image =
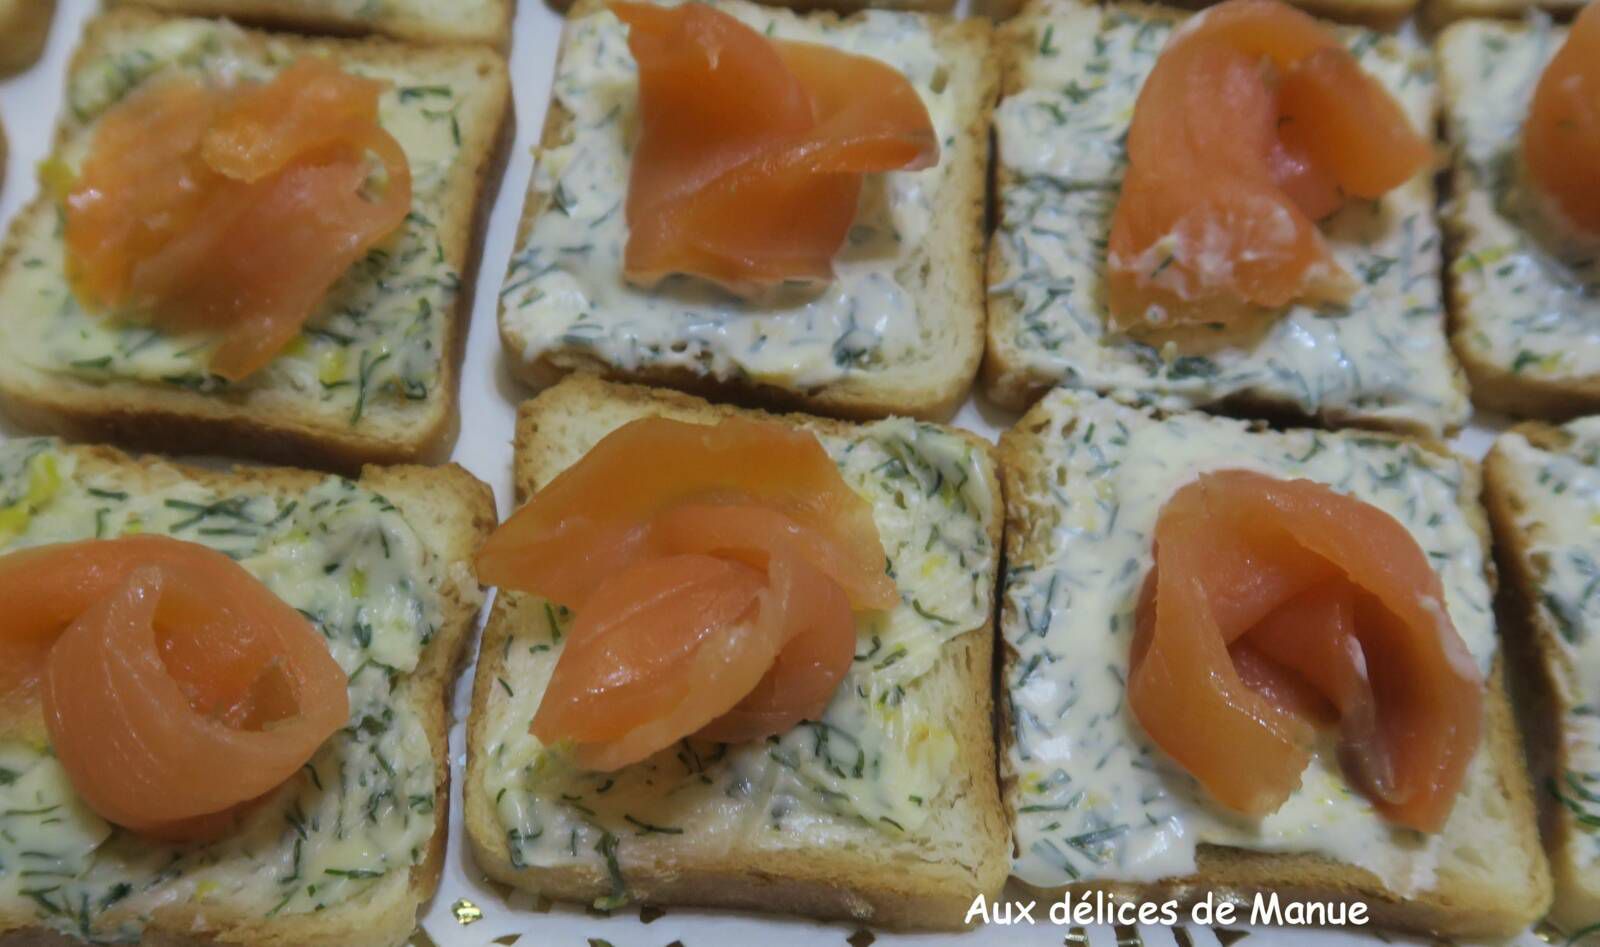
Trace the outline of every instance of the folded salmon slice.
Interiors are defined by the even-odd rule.
[[[1363,71],[1335,35],[1306,14],[1276,0],[1230,0],[1197,16],[1173,35],[1141,89],[1128,138],[1128,166],[1113,219],[1108,252],[1107,292],[1112,324],[1125,331],[1161,331],[1194,324],[1232,326],[1297,300],[1312,303],[1346,301],[1356,285],[1334,259],[1316,223],[1352,197],[1376,199],[1427,167],[1433,151],[1385,89]]]
[[[1522,144],[1525,164],[1538,189],[1568,225],[1592,234],[1600,232],[1600,5],[1588,3],[1574,21],[1566,40],[1540,76],[1524,126]]]
[[[570,740],[579,766],[610,771],[648,757],[687,736],[738,743],[781,733],[822,714],[852,663],[856,645],[855,610],[893,608],[899,601],[869,504],[851,489],[814,436],[783,424],[732,418],[711,426],[648,417],[619,427],[538,493],[491,536],[476,559],[481,582],[537,594],[577,611],[531,730],[547,746]]]
[[[738,295],[750,296],[786,281],[827,281],[833,277],[832,260],[849,233],[866,173],[930,167],[938,161],[939,145],[923,101],[903,75],[880,61],[813,44],[773,41],[725,13],[696,2],[673,7],[617,1],[611,8],[629,28],[629,46],[639,67],[640,135],[634,151],[625,213],[629,227],[624,266],[626,278],[647,287],[674,273],[707,279]]]
[[[65,202],[69,276],[86,307],[176,330],[203,330],[218,336],[210,358],[210,371],[235,382],[260,370],[290,342],[342,274],[402,223],[412,204],[409,162],[395,139],[378,124],[378,99],[383,83],[346,74],[327,59],[298,59],[270,82],[217,90],[185,77],[138,89],[100,118],[81,172]]]
[[[204,546],[150,536],[40,546],[0,557],[0,599],[8,604],[0,625],[0,653],[9,658],[0,669],[0,696],[12,714],[41,707],[51,746],[80,797],[99,815],[120,826],[165,840],[214,838],[230,826],[232,810],[271,791],[299,770],[349,716],[346,677],[322,638],[305,619],[231,559]]]
[[[1399,522],[1375,507],[1308,480],[1282,480],[1252,472],[1231,470],[1206,474],[1178,491],[1160,512],[1155,535],[1156,565],[1146,582],[1138,608],[1128,687],[1130,705],[1147,734],[1225,807],[1257,817],[1277,809],[1299,784],[1319,727],[1337,726],[1339,759],[1346,778],[1390,821],[1426,832],[1438,831],[1448,816],[1479,742],[1484,684],[1476,664],[1448,617],[1441,582],[1416,542]]]
[[[896,586],[885,572],[885,559],[870,504],[844,482],[834,463],[813,434],[786,425],[734,417],[712,426],[651,417],[628,422],[599,441],[581,460],[554,478],[493,533],[476,555],[477,576],[486,584],[536,593],[576,611],[600,583],[634,559],[655,553],[658,525],[671,530],[674,520],[659,525],[658,517],[686,504],[750,503],[787,518],[789,525],[772,519],[763,527],[733,521],[715,527],[788,538],[806,548],[812,564],[846,588],[854,608],[887,609],[899,602]],[[703,523],[685,529],[713,528]]]

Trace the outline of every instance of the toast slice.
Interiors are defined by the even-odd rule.
[[[1504,635],[1515,666],[1516,694],[1540,802],[1545,842],[1556,887],[1550,918],[1578,943],[1580,930],[1592,936],[1600,919],[1600,863],[1593,833],[1600,812],[1594,783],[1600,779],[1600,736],[1592,711],[1596,685],[1593,673],[1600,608],[1594,585],[1600,554],[1600,419],[1584,418],[1559,427],[1536,423],[1522,424],[1498,438],[1485,463],[1485,501],[1494,532],[1499,565],[1506,580],[1501,595]]]
[[[949,14],[955,10],[955,0],[759,0],[770,5],[783,7],[803,13],[825,11],[846,15],[870,9]],[[573,0],[551,0],[550,7],[566,12],[576,5]]]
[[[872,10],[842,19],[828,12],[804,15],[736,0],[716,0],[715,6],[781,39],[819,42],[881,59],[904,73],[923,96],[942,146],[938,165],[930,169],[869,176],[851,237],[835,260],[836,280],[821,291],[787,290],[761,303],[742,303],[692,278],[671,279],[649,292],[624,283],[621,271],[627,232],[624,212],[637,84],[622,25],[600,0],[582,0],[566,22],[550,106],[518,238],[501,298],[500,329],[512,370],[537,388],[575,370],[684,389],[713,398],[752,401],[859,419],[896,414],[938,419],[952,414],[969,389],[982,352],[983,212],[989,117],[998,79],[986,21]]]
[[[112,0],[119,5],[143,6],[175,14],[226,18],[263,27],[305,32],[350,35],[376,33],[419,43],[479,42],[504,49],[509,46],[514,0]]]
[[[0,76],[10,75],[28,68],[39,58],[49,31],[57,0],[0,0]]]
[[[206,451],[355,472],[364,463],[444,459],[457,427],[458,364],[466,333],[479,246],[510,121],[506,62],[496,53],[480,46],[417,47],[380,40],[320,40],[245,31],[223,21],[167,18],[141,10],[118,10],[91,21],[71,67],[54,158],[45,164],[45,178],[58,187],[83,159],[97,117],[140,84],[177,71],[213,77],[265,78],[299,55],[325,55],[350,70],[391,82],[380,102],[380,119],[406,150],[413,174],[414,210],[396,234],[348,271],[297,339],[265,369],[234,385],[206,373],[206,340],[89,315],[68,288],[55,197],[46,192],[18,215],[0,252],[0,346],[0,408],[28,427],[88,440],[107,440],[174,452]]]
[[[991,722],[992,591],[1000,554],[1001,498],[988,444],[967,433],[903,419],[861,425],[789,414],[779,419],[815,432],[853,487],[869,498],[905,604],[884,616],[861,619],[857,660],[822,719],[766,743],[732,746],[694,741],[613,774],[574,772],[527,732],[560,648],[568,615],[537,597],[502,591],[496,598],[481,647],[469,726],[465,799],[467,834],[478,865],[493,879],[553,898],[616,907],[631,901],[762,910],[850,920],[884,928],[957,929],[976,895],[994,896],[1004,883],[1008,842],[994,774]],[[741,412],[684,394],[615,384],[579,374],[522,405],[517,426],[514,482],[524,499],[625,421],[652,414],[707,424]]]
[[[1127,3],[1097,5],[1071,0],[1040,0],[998,30],[1007,84],[996,112],[998,225],[989,254],[988,341],[983,377],[990,398],[1019,411],[1056,383],[1103,392],[1123,391],[1167,409],[1206,408],[1232,413],[1424,432],[1452,430],[1465,421],[1469,407],[1461,374],[1446,341],[1444,307],[1437,271],[1440,252],[1431,175],[1422,174],[1375,203],[1352,204],[1322,225],[1337,260],[1364,285],[1347,308],[1324,312],[1296,305],[1254,337],[1237,338],[1185,353],[1108,331],[1103,288],[1105,247],[1126,161],[1123,142],[1140,88],[1174,27],[1189,15],[1176,9]],[[1339,30],[1363,67],[1391,89],[1417,128],[1432,128],[1436,97],[1428,48],[1412,37],[1349,27]]]
[[[1387,29],[1396,27],[1417,8],[1419,0],[1287,0],[1292,4],[1317,16],[1336,21]],[[997,20],[1006,19],[1016,15],[1028,5],[1028,0],[975,0],[974,12]],[[1202,0],[1176,0],[1175,5],[1183,8],[1196,9],[1214,4]]]
[[[357,482],[289,468],[200,469],[43,439],[0,442],[0,552],[41,543],[149,532],[203,543],[233,556],[327,635],[333,655],[350,675],[351,725],[332,736],[302,772],[251,809],[235,833],[207,846],[176,847],[113,831],[81,803],[42,740],[42,719],[0,721],[0,907],[0,943],[129,941],[181,945],[216,944],[347,947],[403,944],[415,927],[417,909],[438,886],[448,829],[449,787],[446,707],[483,596],[466,563],[496,522],[492,493],[460,467],[368,467]]]
[[[1600,269],[1591,248],[1551,232],[1520,169],[1521,126],[1539,77],[1567,34],[1544,17],[1517,21],[1467,20],[1449,26],[1436,41],[1451,158],[1452,196],[1442,214],[1450,236],[1448,272],[1454,347],[1471,381],[1473,401],[1481,408],[1526,417],[1560,419],[1600,410],[1600,351],[1593,325],[1600,316],[1600,302],[1588,288],[1600,283]]]
[[[1509,937],[1542,915],[1551,898],[1519,736],[1506,694],[1492,611],[1493,566],[1475,466],[1433,443],[1380,433],[1266,429],[1241,421],[1187,413],[1166,415],[1065,388],[1047,395],[1000,441],[1007,500],[1006,580],[1002,612],[1002,784],[1013,821],[1017,879],[1043,895],[1104,890],[1148,901],[1241,898],[1272,892],[1287,900],[1367,904],[1373,925],[1453,937]],[[1449,615],[1489,681],[1483,742],[1443,832],[1433,837],[1388,825],[1363,797],[1347,788],[1328,739],[1283,807],[1257,823],[1224,816],[1190,777],[1150,743],[1122,700],[1136,601],[1150,565],[1153,528],[1165,500],[1202,470],[1237,467],[1327,483],[1393,515],[1410,531],[1440,571]],[[1273,919],[1240,914],[1240,923],[1270,923]]]

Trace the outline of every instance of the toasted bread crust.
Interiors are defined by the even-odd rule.
[[[1144,901],[1176,900],[1185,907],[1213,893],[1248,899],[1275,891],[1281,899],[1367,905],[1373,927],[1451,937],[1510,937],[1542,916],[1552,897],[1549,867],[1531,830],[1517,851],[1488,853],[1484,856],[1528,865],[1528,889],[1517,893],[1488,888],[1443,870],[1435,887],[1408,897],[1394,892],[1369,871],[1321,855],[1267,852],[1207,844],[1198,847],[1196,873],[1146,884],[1082,883],[1052,889],[1026,888],[1043,897],[1056,898],[1069,891],[1077,895],[1099,890]],[[1023,563],[1036,561],[1029,524],[1040,520],[1042,511],[1027,500],[1026,484],[1038,481],[1048,446],[1042,433],[1050,427],[1043,404],[1032,409],[1001,437],[999,449],[1007,499],[1006,562]],[[1529,828],[1536,824],[1535,805],[1524,762],[1522,741],[1508,694],[1506,655],[1496,656],[1488,677],[1482,752],[1491,753],[1496,790],[1508,819]],[[1485,553],[1485,578],[1492,590],[1496,583],[1488,520],[1477,502],[1481,480],[1477,466],[1461,459],[1464,475],[1457,499],[1460,511],[1479,539]],[[1003,772],[1013,741],[1009,700],[999,700],[1003,795],[1011,811],[1015,780]],[[1379,433],[1371,436],[1408,441],[1430,452],[1449,455],[1450,449],[1437,440]],[[1001,680],[1006,680],[1019,655],[1001,637]],[[1022,620],[1009,598],[1002,603],[1002,622],[1009,626]]]
[[[117,5],[149,7],[174,14],[230,18],[239,22],[266,28],[307,33],[351,36],[377,33],[420,43],[481,42],[503,50],[510,45],[510,31],[514,0],[496,0],[493,15],[476,20],[463,20],[419,12],[378,20],[338,12],[325,3],[322,8],[293,0],[110,0]]]
[[[1512,692],[1527,744],[1528,768],[1535,787],[1543,787],[1567,765],[1561,720],[1570,709],[1559,696],[1568,689],[1561,675],[1569,660],[1562,650],[1560,633],[1547,610],[1540,605],[1545,566],[1532,551],[1530,538],[1520,521],[1528,502],[1517,489],[1518,477],[1499,440],[1485,459],[1484,503],[1493,530],[1498,567],[1505,579],[1496,605],[1512,672]],[[1600,920],[1600,878],[1588,875],[1566,855],[1568,838],[1584,830],[1549,791],[1538,792],[1541,831],[1554,878],[1555,899],[1549,916],[1568,933]],[[1570,435],[1553,426],[1530,421],[1511,429],[1536,447],[1560,451],[1570,440]]]
[[[414,929],[417,908],[432,895],[441,876],[449,827],[449,785],[448,710],[455,679],[470,650],[471,632],[482,603],[483,593],[461,566],[441,588],[445,618],[407,681],[413,707],[421,713],[435,764],[435,811],[440,814],[423,860],[412,869],[404,885],[391,884],[345,909],[274,919],[228,911],[227,905],[207,904],[203,909],[181,906],[155,914],[139,942],[150,947],[186,947],[224,943],[269,947],[387,947],[405,942]],[[361,472],[360,484],[383,495],[395,505],[442,564],[466,563],[498,522],[491,490],[461,467],[453,464],[441,467],[368,467]],[[104,446],[63,447],[76,455],[81,469],[107,472],[137,482],[185,480],[222,490],[258,490],[282,495],[307,491],[327,475],[302,469],[247,467],[219,470],[135,457]],[[32,916],[0,917],[0,945],[73,945],[85,942],[32,924]]]
[[[968,841],[980,866],[976,877],[958,866],[935,864],[911,856],[895,857],[897,847],[886,840],[875,850],[737,850],[721,856],[657,850],[651,857],[621,857],[629,890],[642,901],[662,904],[738,908],[855,921],[887,929],[959,929],[974,896],[998,894],[1008,870],[1009,845],[993,767],[991,662],[994,630],[992,621],[945,646],[950,652],[944,660],[957,670],[972,700],[952,709],[949,723],[958,743],[962,771],[952,804],[970,807],[982,831]],[[515,868],[485,780],[488,704],[503,662],[503,645],[516,628],[544,618],[523,610],[534,605],[524,596],[508,592],[498,595],[484,634],[469,721],[467,774],[464,790],[468,839],[479,866],[495,880],[564,900],[591,901],[612,891],[610,878],[587,865]],[[679,392],[610,383],[579,374],[522,405],[517,424],[515,478],[519,500],[527,499],[551,473],[541,468],[540,446],[563,403],[625,406],[629,413],[651,413],[692,420],[709,420],[752,412],[707,402]],[[777,418],[831,434],[849,434],[851,423],[790,414]],[[990,539],[999,547],[1001,523],[998,514],[989,525]],[[967,432],[956,432],[992,456],[992,446]],[[993,477],[993,503],[1001,503],[999,478]]]
[[[929,16],[938,40],[953,59],[971,61],[975,79],[965,110],[966,123],[953,148],[950,171],[937,200],[942,220],[933,226],[947,235],[952,244],[929,249],[929,263],[956,275],[954,297],[918,298],[922,310],[945,309],[973,317],[961,325],[954,352],[929,352],[912,379],[886,380],[861,373],[810,389],[770,384],[747,378],[717,379],[677,365],[646,365],[628,370],[609,364],[585,348],[552,348],[530,360],[522,356],[529,346],[509,320],[502,300],[499,323],[501,337],[513,375],[538,390],[572,373],[587,373],[615,380],[673,388],[712,399],[774,410],[804,410],[852,420],[904,415],[931,420],[947,420],[966,398],[981,361],[983,346],[983,262],[986,242],[984,231],[990,117],[1000,83],[1000,68],[990,49],[991,28],[985,20]],[[537,150],[557,149],[573,140],[572,115],[552,97]],[[525,244],[535,221],[551,207],[551,199],[530,182],[518,231],[517,246]],[[826,3],[796,8],[825,23],[849,25],[854,18],[834,13]],[[578,0],[568,15],[576,19],[603,9],[603,0]]]
[[[438,385],[422,407],[381,428],[374,424],[360,430],[309,407],[295,393],[264,388],[208,394],[130,381],[100,384],[70,376],[30,373],[17,364],[0,367],[0,411],[22,427],[88,442],[112,442],[138,449],[176,453],[204,452],[355,474],[366,464],[437,463],[448,459],[459,425],[459,380],[484,233],[496,197],[515,123],[505,60],[482,46],[419,48],[383,39],[314,39],[250,33],[246,41],[252,49],[264,49],[267,43],[288,43],[297,50],[341,59],[376,60],[401,57],[410,62],[460,58],[475,62],[489,92],[489,105],[480,121],[463,121],[463,159],[448,189],[461,200],[450,201],[440,231],[448,259],[461,275],[462,285],[446,325]],[[126,8],[99,16],[88,25],[69,72],[78,74],[114,33],[148,29],[171,18],[145,10]],[[18,263],[21,237],[15,226],[0,247],[0,280]],[[18,220],[50,211],[51,199],[43,193],[18,214]],[[68,137],[65,124],[55,134],[58,149]]]

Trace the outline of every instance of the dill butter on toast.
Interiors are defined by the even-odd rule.
[[[504,60],[480,47],[412,47],[379,40],[318,40],[243,31],[223,21],[166,18],[125,9],[92,20],[71,68],[55,153],[43,166],[44,193],[16,217],[0,255],[0,345],[11,355],[0,368],[0,407],[28,427],[179,452],[195,448],[353,471],[365,462],[435,458],[449,445],[457,422],[457,376],[482,225],[508,120],[509,94]],[[226,382],[207,370],[208,338],[88,313],[69,286],[57,204],[83,161],[98,119],[135,89],[173,75],[219,80],[268,79],[302,56],[330,56],[341,68],[384,81],[377,121],[397,140],[411,168],[413,207],[398,229],[340,277],[296,338],[265,367],[239,382]]]
[[[1170,408],[1198,407],[1314,418],[1330,423],[1429,431],[1453,430],[1466,419],[1469,407],[1459,369],[1446,342],[1431,175],[1418,175],[1377,201],[1353,201],[1320,226],[1336,261],[1358,284],[1349,305],[1319,308],[1295,304],[1258,334],[1234,338],[1213,350],[1152,344],[1111,330],[1105,299],[1107,242],[1127,162],[1124,142],[1139,93],[1168,39],[1189,14],[1159,6],[1081,4],[1070,0],[1043,0],[998,29],[1007,79],[996,115],[998,224],[988,260],[989,338],[983,376],[990,397],[1020,410],[1056,383],[1103,392],[1118,391]],[[1356,27],[1336,30],[1359,64],[1397,100],[1414,129],[1431,129],[1436,102],[1431,60],[1423,43]]]
[[[119,4],[144,6],[176,14],[221,17],[267,27],[314,33],[353,34],[376,33],[421,43],[480,42],[503,48],[509,45],[513,0],[114,0]]]
[[[1451,339],[1471,381],[1473,401],[1482,408],[1521,416],[1560,419],[1600,409],[1600,334],[1594,327],[1600,308],[1593,291],[1600,282],[1600,268],[1591,247],[1549,232],[1535,206],[1521,156],[1523,122],[1541,73],[1566,36],[1566,29],[1537,16],[1521,23],[1472,19],[1451,25],[1437,39],[1437,56],[1445,102],[1446,136],[1451,148],[1452,196],[1442,216],[1453,238],[1448,268],[1451,307],[1455,320]]]
[[[1475,467],[1432,443],[1387,434],[1268,429],[1192,413],[1165,415],[1067,389],[1048,394],[1001,441],[1009,517],[1002,625],[1007,658],[1002,681],[1002,774],[1016,845],[1015,878],[1040,893],[1108,889],[1141,899],[1196,898],[1211,890],[1241,896],[1272,891],[1287,899],[1367,904],[1373,925],[1453,936],[1510,936],[1541,916],[1551,895],[1519,738],[1506,695],[1492,605],[1493,571]],[[1149,737],[1129,709],[1127,683],[1139,592],[1152,564],[1152,537],[1159,512],[1174,493],[1201,473],[1239,467],[1283,479],[1306,478],[1373,506],[1399,521],[1440,577],[1447,614],[1487,684],[1479,745],[1442,831],[1431,835],[1387,821],[1348,781],[1329,746],[1319,746],[1285,803],[1258,820],[1225,811]]]
[[[823,288],[784,288],[756,303],[741,301],[704,280],[674,277],[647,291],[623,280],[633,130],[638,126],[638,78],[621,21],[599,1],[587,0],[575,7],[565,25],[553,92],[522,223],[501,296],[500,331],[512,370],[530,384],[543,385],[576,371],[680,388],[714,397],[754,400],[842,416],[948,416],[970,388],[982,350],[981,257],[987,122],[997,78],[986,22],[871,10],[844,19],[829,13],[804,14],[732,0],[713,5],[774,39],[814,42],[880,60],[904,75],[925,104],[941,149],[937,166],[868,175],[849,236],[833,259],[834,279]]]
[[[1535,423],[1523,424],[1498,437],[1485,463],[1485,497],[1505,584],[1503,594],[1508,650],[1517,662],[1516,688],[1544,822],[1545,842],[1555,881],[1555,899],[1549,916],[1571,937],[1600,923],[1600,849],[1594,834],[1596,783],[1600,781],[1600,737],[1593,714],[1595,632],[1600,626],[1600,603],[1595,581],[1600,569],[1600,422],[1586,417],[1558,427]]]
[[[442,867],[449,808],[446,719],[450,688],[483,596],[465,563],[495,522],[489,489],[459,468],[368,467],[358,481],[291,469],[202,470],[44,439],[16,439],[0,444],[0,553],[48,543],[136,535],[162,535],[200,543],[229,555],[312,623],[349,679],[350,717],[299,773],[255,805],[232,833],[210,844],[177,846],[113,829],[86,807],[39,734],[15,719],[0,721],[0,939],[144,942],[396,946],[411,935],[418,906],[434,891]]]
[[[732,907],[852,920],[888,928],[956,929],[975,896],[995,896],[1003,882],[1006,838],[993,772],[989,684],[992,586],[999,553],[999,489],[986,446],[969,435],[902,418],[862,425],[791,415],[773,418],[815,433],[851,488],[868,499],[902,603],[890,611],[858,614],[855,659],[822,717],[763,742],[733,745],[694,740],[609,774],[580,771],[528,731],[564,642],[571,615],[534,595],[500,591],[481,648],[469,730],[465,795],[468,838],[478,863],[493,879],[554,898],[615,907],[631,902]],[[647,415],[704,424],[750,414],[684,395],[577,376],[524,403],[519,415],[514,474],[520,497],[526,498],[622,424]]]

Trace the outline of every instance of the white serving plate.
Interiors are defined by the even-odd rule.
[[[1192,927],[1176,932],[1165,928],[1057,927],[1045,921],[1034,925],[984,927],[967,934],[893,935],[879,932],[863,935],[859,926],[717,911],[670,909],[657,918],[633,908],[602,917],[575,906],[536,904],[533,898],[487,882],[472,860],[462,833],[460,781],[465,761],[464,721],[469,706],[473,666],[468,666],[457,684],[451,740],[453,775],[449,848],[441,888],[422,916],[412,947],[483,947],[518,944],[528,947],[654,947],[750,944],[771,947],[820,943],[920,947],[957,942],[965,947],[1060,944],[1102,947],[1228,947],[1249,930],[1244,946],[1335,947],[1432,942],[1333,930]],[[517,124],[514,144],[489,222],[462,374],[461,400],[462,428],[452,459],[494,488],[502,517],[512,510],[511,447],[516,404],[532,393],[509,375],[495,326],[498,299],[532,169],[531,150],[543,125],[563,18],[540,0],[519,0],[515,23],[511,65]],[[0,82],[0,117],[11,147],[5,167],[0,167],[0,228],[38,193],[34,168],[47,155],[61,101],[66,69],[85,21],[96,11],[96,0],[61,0],[42,61],[25,73]],[[1016,416],[974,396],[953,422],[993,440]],[[1481,458],[1502,422],[1478,416],[1454,443],[1466,455]],[[1541,947],[1547,941],[1531,932],[1515,940],[1516,947]],[[0,439],[22,433],[0,421]]]

